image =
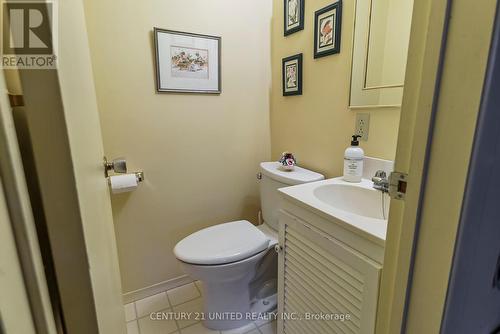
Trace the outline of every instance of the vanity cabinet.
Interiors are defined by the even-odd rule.
[[[299,334],[312,333],[316,334],[347,333],[373,334],[375,330],[376,313],[378,300],[380,276],[382,265],[372,258],[349,245],[350,239],[361,245],[352,232],[331,230],[333,224],[313,215],[308,219],[306,209],[291,209],[297,212],[304,212],[300,217],[286,209],[280,211],[279,235],[278,306],[278,333],[289,334]],[[340,240],[335,235],[339,235],[344,240]]]

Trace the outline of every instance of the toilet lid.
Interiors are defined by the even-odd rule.
[[[180,260],[187,263],[203,265],[213,265],[224,264],[239,261],[250,257],[267,249],[270,241],[268,237],[256,227],[246,220],[242,220],[218,225],[206,228],[192,234],[182,240],[175,246],[174,251],[175,256]]]

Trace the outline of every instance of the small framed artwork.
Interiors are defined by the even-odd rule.
[[[221,37],[174,31],[157,28],[154,28],[154,37],[156,64],[156,84],[157,92],[196,93],[221,94]]]
[[[282,69],[283,91],[283,96],[302,95],[302,54],[298,54],[282,59]]]
[[[286,36],[296,32],[304,29],[304,16],[305,0],[284,0],[284,36]]]
[[[322,57],[340,52],[341,40],[342,7],[342,0],[338,0],[337,2],[315,12],[314,58]]]

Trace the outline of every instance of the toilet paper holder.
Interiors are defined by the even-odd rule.
[[[116,173],[127,173],[127,168],[126,159],[124,158],[120,158],[114,159],[110,162],[105,156],[103,159],[103,163],[104,167],[105,177],[109,177],[109,171],[113,171]]]
[[[127,166],[126,159],[124,158],[117,158],[110,161],[105,157],[104,156],[103,161],[105,177],[108,178],[109,176],[109,172],[112,171],[115,173],[119,174],[123,174],[127,173]],[[133,173],[137,176],[136,177],[138,182],[142,182],[145,179],[143,171],[138,171]]]

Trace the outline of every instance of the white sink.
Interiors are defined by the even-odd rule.
[[[353,213],[357,215],[378,219],[385,219],[384,216],[387,211],[383,211],[382,202],[382,192],[376,190],[372,188],[361,187],[354,184],[346,184],[332,183],[318,186],[313,191],[313,195],[320,201],[337,209]],[[384,206],[384,210],[388,210],[386,206]]]
[[[278,189],[287,199],[312,209],[316,212],[333,219],[333,221],[344,225],[352,230],[359,231],[381,241],[385,241],[387,226],[387,217],[390,203],[389,196],[373,188],[373,181],[364,179],[359,183],[350,183],[342,180],[342,178],[335,178],[322,181],[310,183]]]

